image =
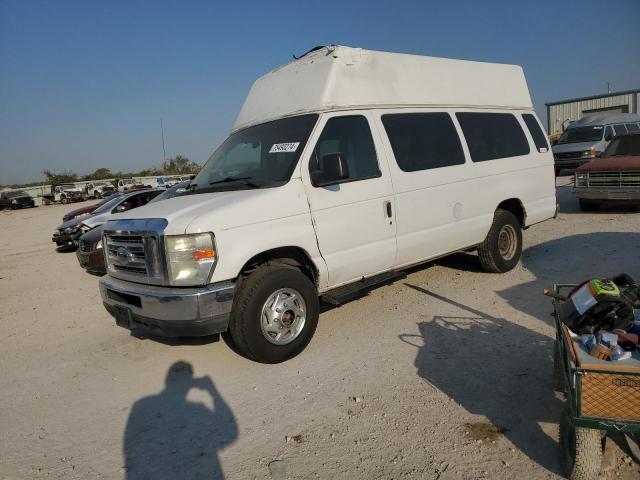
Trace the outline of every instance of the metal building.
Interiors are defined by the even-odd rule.
[[[586,115],[594,113],[638,113],[638,109],[640,102],[640,89],[604,94],[546,103],[547,111],[547,125],[548,133],[551,134],[562,132],[567,125],[572,122],[580,119]]]

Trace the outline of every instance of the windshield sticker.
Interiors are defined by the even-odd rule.
[[[273,144],[268,153],[288,153],[295,152],[299,146],[300,142],[292,142],[290,143],[281,143]]]

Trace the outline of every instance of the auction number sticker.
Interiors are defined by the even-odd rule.
[[[295,152],[299,146],[300,142],[291,142],[289,143],[281,143],[273,144],[268,153],[288,153]]]

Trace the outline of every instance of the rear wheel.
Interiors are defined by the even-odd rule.
[[[602,442],[601,435],[599,430],[583,428],[574,426],[571,420],[568,408],[565,408],[562,414],[559,427],[560,444],[561,464],[565,474],[570,480],[593,480],[597,479],[600,471],[602,460]]]
[[[522,232],[520,223],[514,214],[506,210],[498,209],[494,214],[494,219],[488,234],[483,243],[478,246],[478,252],[480,263],[484,270],[494,273],[501,273],[509,271],[516,266],[520,258],[522,250]]]
[[[248,276],[242,283],[236,296],[229,324],[229,333],[238,352],[250,359],[263,363],[279,363],[295,357],[308,345],[316,329],[319,313],[319,302],[316,288],[309,278],[296,268],[279,265],[268,265],[259,268]]]
[[[554,342],[553,353],[553,381],[554,391],[561,392],[565,393],[565,387],[563,366],[561,354],[560,346],[557,340]]]
[[[582,211],[589,212],[597,211],[599,208],[600,204],[597,202],[581,199],[579,199],[579,204]]]
[[[66,198],[68,197],[62,197],[61,199],[61,203],[64,204],[66,204],[70,201]]]

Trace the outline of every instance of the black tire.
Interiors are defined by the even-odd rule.
[[[309,278],[296,268],[279,265],[267,265],[259,268],[244,279],[234,299],[234,303],[229,323],[229,332],[236,351],[247,358],[263,363],[279,363],[291,359],[303,351],[313,336],[317,325],[319,313],[319,302],[317,290]],[[262,309],[264,304],[271,295],[281,288],[292,288],[301,294],[306,306],[306,319],[303,327],[298,336],[292,342],[285,345],[276,345],[268,341],[262,333],[261,323]]]
[[[483,243],[478,246],[478,254],[481,265],[485,271],[493,273],[503,273],[509,271],[515,267],[520,259],[522,251],[522,231],[520,223],[514,214],[505,210],[499,209],[495,211],[492,225]],[[500,248],[506,243],[510,243],[507,252]],[[504,235],[508,237],[506,241]]]
[[[596,211],[599,209],[600,205],[598,202],[590,201],[582,199],[579,199],[579,201],[580,209],[585,212],[591,212]]]
[[[561,465],[564,473],[570,480],[594,480],[598,478],[601,467],[602,459],[602,442],[601,435],[599,430],[576,427],[572,424],[569,413],[569,409],[565,408],[562,414],[559,427]]]
[[[64,204],[65,204],[69,203],[69,199],[68,201],[67,197],[62,197],[61,199],[61,203]]]
[[[554,341],[553,354],[553,385],[554,391],[558,392],[565,393],[565,377],[564,373],[560,347],[558,341]]]

